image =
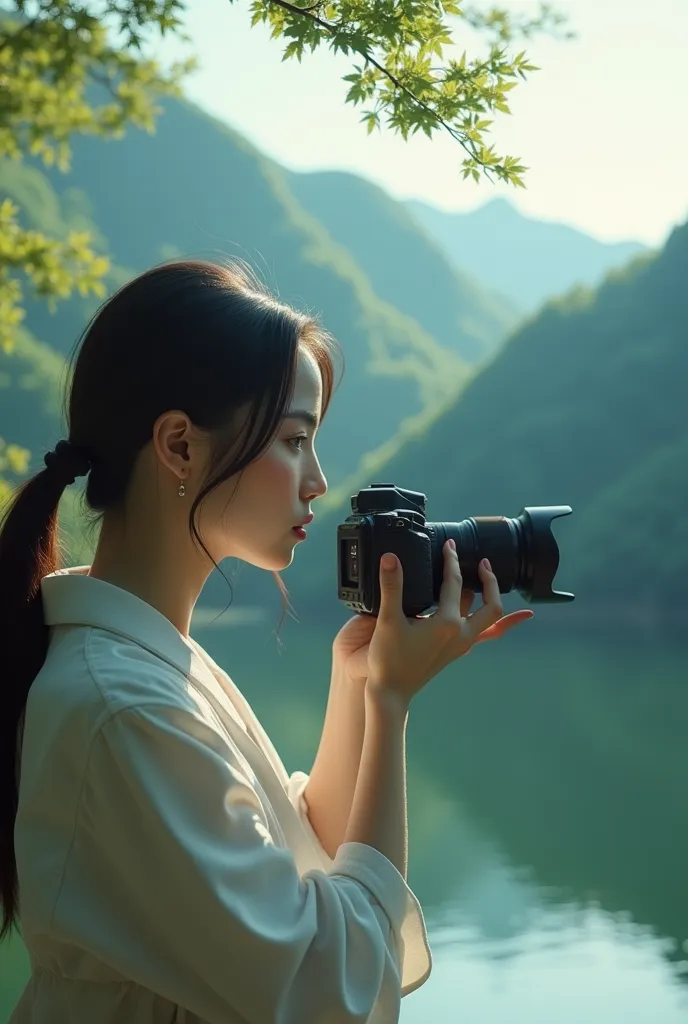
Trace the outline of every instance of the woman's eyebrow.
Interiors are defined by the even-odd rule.
[[[315,430],[318,426],[318,418],[316,414],[310,411],[302,410],[290,410],[283,416],[284,420],[291,419],[296,419],[301,421]]]

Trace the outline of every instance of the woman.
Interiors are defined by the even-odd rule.
[[[429,679],[480,640],[500,635],[531,612],[502,617],[498,585],[488,566],[481,568],[485,604],[467,618],[472,594],[463,595],[456,551],[446,548],[442,600],[434,617],[408,622],[401,611],[402,567],[381,568],[382,606],[377,621],[354,617],[333,642],[333,679],[321,744],[311,775],[289,775],[246,701],[228,676],[188,634],[193,608],[210,571],[224,558],[236,557],[275,573],[289,565],[312,504],[327,488],[313,444],[333,390],[332,341],[316,321],[275,301],[240,267],[183,261],[160,265],[130,282],[104,304],[87,329],[77,354],[68,406],[69,438],[45,456],[45,467],[19,488],[4,518],[0,542],[0,629],[4,643],[1,789],[3,934],[19,924],[31,959],[31,976],[13,1014],[11,1024],[124,1024],[309,1024],[398,1020],[401,996],[423,984],[431,968],[422,910],[406,883],[405,728],[410,701]],[[86,501],[101,529],[92,566],[59,569],[56,507],[65,487],[87,473]]]

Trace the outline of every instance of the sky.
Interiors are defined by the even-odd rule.
[[[530,74],[509,94],[510,116],[496,112],[486,143],[494,143],[497,154],[517,156],[527,167],[524,190],[482,178],[479,184],[461,178],[461,164],[465,151],[446,134],[405,141],[387,129],[369,136],[360,120],[362,108],[344,103],[349,84],[341,80],[354,61],[321,47],[302,61],[282,61],[283,42],[271,39],[266,26],[250,26],[250,0],[191,0],[184,25],[192,40],[186,47],[172,38],[154,46],[163,63],[195,52],[200,67],[185,83],[185,95],[239,131],[264,152],[291,170],[348,170],[376,183],[397,199],[419,198],[447,211],[470,211],[501,195],[510,200],[524,215],[574,226],[603,241],[637,240],[658,247],[674,227],[688,218],[688,80],[685,67],[688,48],[688,0],[553,0],[553,6],[567,15],[576,40],[562,41],[542,36],[513,43],[512,54],[524,49],[539,71]],[[465,49],[469,58],[486,55],[487,37],[466,27],[462,19],[452,19],[459,54]],[[501,0],[499,5],[520,14],[534,13],[539,5],[529,0]],[[488,8],[494,4],[480,0],[474,6]]]

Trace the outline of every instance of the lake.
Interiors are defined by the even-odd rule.
[[[424,909],[434,956],[434,970],[426,985],[403,1001],[402,1024],[465,1022],[479,1024],[684,1024],[688,1019],[688,816],[685,809],[688,761],[688,649],[641,630],[596,636],[539,622],[537,617],[500,642],[481,645],[435,680],[413,704],[408,727],[410,862],[409,880]],[[236,610],[214,623],[199,615],[193,634],[234,678],[271,734],[289,770],[308,769],[315,751],[329,682],[330,633],[288,620],[282,631],[282,650],[262,615]],[[27,976],[23,948],[16,942],[0,951],[0,1019],[5,1020]]]

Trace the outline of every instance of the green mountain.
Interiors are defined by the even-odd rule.
[[[449,213],[420,201],[408,201],[407,209],[436,241],[458,272],[465,272],[488,288],[509,297],[523,309],[532,313],[548,299],[567,292],[577,284],[597,286],[608,272],[622,265],[647,248],[638,242],[604,243],[566,225],[542,221],[523,215],[506,198],[497,198],[468,213]]]
[[[494,296],[465,273],[455,270],[439,245],[418,224],[405,205],[394,200],[381,188],[353,174],[341,172],[290,173],[289,186],[301,205],[323,225],[332,237],[352,254],[370,281],[377,295],[417,321],[430,334],[469,363],[474,364],[489,356],[521,319],[521,305],[503,296]]]
[[[20,331],[15,349],[10,354],[0,349],[0,436],[30,449],[35,462],[40,462],[43,451],[52,447],[63,427],[62,400],[67,368],[65,359],[97,305],[96,299],[77,296],[66,302],[59,302],[56,313],[51,313],[47,301],[29,301],[27,306],[28,317]],[[8,197],[20,208],[20,221],[25,228],[44,232],[52,237],[64,240],[71,230],[86,230],[91,233],[93,244],[102,250],[107,250],[107,241],[92,218],[87,196],[77,189],[67,188],[62,197],[58,196],[46,176],[35,167],[6,159],[0,161],[0,201]],[[113,264],[106,278],[106,285],[111,292],[125,282],[132,272]],[[31,294],[29,286],[24,282],[26,296]]]
[[[464,361],[412,318],[378,295],[353,255],[330,236],[325,228],[299,205],[282,170],[232,130],[185,101],[166,100],[153,135],[131,128],[123,139],[108,143],[96,138],[76,138],[70,174],[40,170],[56,194],[58,206],[95,223],[116,267],[135,272],[174,254],[224,259],[229,254],[250,261],[282,299],[322,314],[323,321],[342,344],[346,368],[335,409],[322,429],[322,452],[334,482],[356,469],[361,454],[392,437],[406,420],[420,416],[453,393],[469,371]],[[50,320],[43,304],[31,305],[26,327],[62,353],[70,350],[83,323],[82,306],[67,304]]]
[[[43,452],[54,446],[57,439],[55,434],[60,418],[60,392],[65,366],[64,359],[53,351],[48,345],[38,341],[23,329],[19,334],[13,353],[7,353],[0,346],[0,437],[35,451],[37,457],[42,458]]]
[[[684,284],[688,263],[688,224],[674,230],[660,254],[639,256],[621,271],[612,274],[597,291],[581,288],[546,305],[539,315],[524,325],[425,432],[419,432],[372,476],[358,479],[358,487],[382,479],[427,493],[430,520],[457,520],[473,515],[517,515],[524,505],[571,504],[575,513],[554,526],[563,556],[557,584],[578,594],[576,603],[555,616],[582,616],[603,625],[626,617],[628,608],[665,621],[685,608],[684,585],[688,567],[688,531],[684,511],[688,501],[688,420],[685,413],[688,349],[685,342],[688,296]],[[313,533],[288,581],[305,603],[312,599],[320,612],[333,602],[335,573],[334,527],[349,511],[348,502],[342,502]]]
[[[62,181],[62,193],[58,195],[43,170],[19,161],[0,159],[0,201],[9,198],[19,209],[19,218],[24,228],[43,232],[49,236],[64,240],[71,231],[89,231],[93,246],[102,252],[108,250],[108,242],[93,217],[87,194],[72,185],[68,178]],[[60,301],[54,314],[46,301],[30,301],[31,289],[26,284],[25,298],[30,297],[27,306],[28,318],[24,322],[34,336],[49,344],[54,353],[68,354],[98,304],[96,299],[77,296],[68,301]],[[106,278],[106,285],[110,293],[125,282],[134,272],[113,264]]]
[[[154,136],[131,130],[121,142],[77,139],[70,175],[0,162],[0,193],[20,201],[25,222],[60,235],[73,226],[88,226],[113,259],[110,287],[170,254],[221,256],[237,254],[269,269],[265,277],[284,299],[318,311],[343,345],[347,371],[321,433],[320,452],[331,486],[331,514],[320,515],[307,545],[300,549],[286,580],[301,610],[311,600],[319,613],[334,607],[334,526],[349,510],[348,495],[377,478],[427,492],[431,519],[459,519],[474,514],[516,515],[523,505],[571,503],[575,514],[556,527],[562,550],[561,587],[577,590],[576,611],[595,608],[608,617],[610,601],[622,609],[631,600],[655,615],[683,600],[679,588],[688,565],[688,544],[680,510],[686,499],[684,393],[688,358],[683,338],[688,303],[683,286],[688,255],[688,227],[675,230],[660,254],[644,254],[608,277],[596,291],[581,287],[544,306],[485,361],[470,365],[436,337],[420,301],[426,269],[447,281],[446,322],[458,323],[461,293],[480,310],[481,298],[401,216],[395,229],[392,207],[371,186],[344,181],[341,194],[382,234],[384,224],[408,267],[414,268],[412,240],[417,239],[419,291],[398,271],[401,310],[391,303],[390,253],[359,237],[355,224],[327,212],[325,226],[314,216],[333,186],[328,175],[316,176],[308,211],[293,194],[293,180],[228,128],[184,102],[168,101]],[[51,316],[43,303],[32,303],[16,356],[0,360],[0,434],[34,449],[38,460],[61,428],[55,396],[64,363],[94,303],[74,299]],[[273,585],[262,578],[255,586],[248,566],[236,596],[241,604]]]

